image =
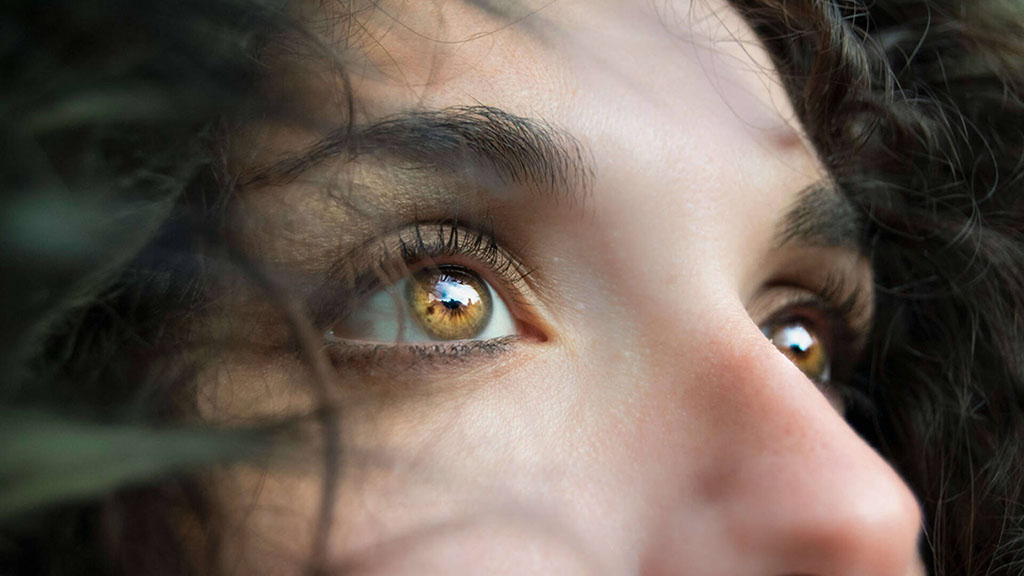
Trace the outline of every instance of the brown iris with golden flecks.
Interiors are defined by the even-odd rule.
[[[474,338],[480,334],[488,324],[493,308],[488,286],[476,273],[459,266],[441,266],[425,269],[414,273],[407,286],[407,301],[412,315],[429,336],[441,340],[461,340]]]
[[[817,334],[805,321],[792,321],[767,326],[764,331],[766,335],[776,347],[785,355],[811,380],[817,382],[827,382],[830,377],[830,360],[826,347]]]

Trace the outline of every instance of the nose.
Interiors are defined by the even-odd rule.
[[[690,397],[688,427],[698,426],[707,445],[697,467],[688,467],[691,478],[688,509],[667,513],[663,533],[669,535],[654,548],[659,560],[646,564],[649,574],[691,574],[789,576],[907,576],[921,574],[917,551],[921,520],[917,501],[893,468],[859,437],[810,380],[763,338],[759,331],[745,317],[737,329],[707,335],[702,341],[704,350],[717,350],[714,361],[705,362],[696,383],[678,385],[698,386],[704,391]],[[680,567],[693,564],[694,553],[706,559],[696,571]],[[692,529],[694,510],[698,510],[701,528]],[[700,404],[694,411],[693,398]]]

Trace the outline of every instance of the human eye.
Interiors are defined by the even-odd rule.
[[[363,247],[349,259],[347,295],[325,330],[325,340],[334,351],[346,356],[371,356],[378,361],[402,354],[433,360],[504,351],[523,337],[539,337],[539,331],[528,322],[530,307],[527,303],[526,269],[510,252],[499,246],[492,233],[479,231],[455,222],[418,223],[387,235]]]
[[[870,325],[870,292],[860,285],[839,277],[829,277],[816,290],[790,286],[775,286],[770,289],[771,311],[759,325],[764,336],[811,381],[820,388],[837,409],[842,411],[861,393],[854,384],[853,377],[865,343]]]
[[[515,322],[507,306],[491,285],[472,269],[461,265],[441,264],[411,272],[394,284],[378,288],[361,304],[357,304],[349,314],[330,329],[330,337],[352,341],[383,343],[413,343],[492,339],[517,335]]]

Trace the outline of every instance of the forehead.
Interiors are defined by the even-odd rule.
[[[577,139],[588,153],[596,176],[592,197],[598,225],[626,233],[640,231],[674,245],[690,245],[694,256],[721,260],[762,248],[799,192],[825,175],[801,132],[771,61],[741,16],[724,0],[649,2],[633,0],[546,0],[542,2],[496,2],[492,0],[433,2],[378,1],[311,4],[305,16],[332,56],[325,58],[291,53],[270,77],[276,91],[307,120],[298,129],[263,131],[265,148],[272,154],[295,152],[346,122],[345,95],[352,95],[355,125],[364,125],[396,114],[469,105],[493,107],[553,126]],[[297,189],[271,195],[295,209]],[[391,187],[371,187],[382,202]]]
[[[459,101],[498,106],[519,115],[571,122],[612,102],[634,114],[638,105],[658,116],[663,124],[682,122],[699,125],[701,113],[730,111],[737,121],[779,137],[794,132],[785,122],[791,115],[785,95],[776,79],[771,62],[742,18],[723,0],[683,0],[655,3],[632,0],[570,0],[513,2],[459,0],[447,2],[375,2],[364,7],[325,6],[324,21],[331,22],[328,36],[343,44],[357,98],[368,117],[412,106],[439,108]]]

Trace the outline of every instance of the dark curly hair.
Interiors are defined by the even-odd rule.
[[[1024,220],[1024,14],[1018,2],[897,1],[859,2],[738,2],[772,52],[800,116],[822,158],[867,223],[865,242],[873,265],[878,299],[870,356],[861,375],[872,394],[870,405],[852,418],[858,429],[895,465],[920,498],[925,511],[925,556],[936,575],[1021,574],[1024,570]]]
[[[311,35],[283,6],[264,0],[187,0],[171,3],[112,0],[7,1],[0,22],[0,128],[3,220],[0,224],[4,332],[0,333],[0,573],[204,573],[220,534],[195,471],[211,463],[261,456],[268,430],[218,431],[182,424],[176,407],[202,357],[180,361],[189,333],[180,329],[203,303],[206,272],[221,259],[243,267],[224,240],[222,211],[237,185],[225,164],[225,141],[236,123],[277,113],[264,97],[260,53],[269,43],[298,42]],[[854,427],[894,465],[915,492],[925,511],[924,559],[936,576],[1024,574],[1024,63],[1024,5],[1007,0],[732,0],[766,45],[821,159],[866,222],[863,242],[874,269],[877,303],[869,350],[857,376],[868,395],[848,416]],[[179,536],[183,521],[199,527],[205,549],[186,548]],[[302,163],[275,167],[294,173]]]

